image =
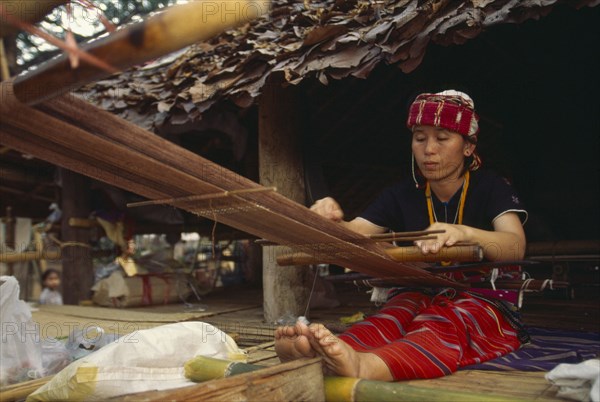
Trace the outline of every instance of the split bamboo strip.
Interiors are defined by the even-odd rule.
[[[41,378],[37,379],[20,383],[7,386],[0,389],[0,401],[5,402],[15,401],[19,401],[24,399],[32,393],[50,381],[54,376],[48,376]]]
[[[417,246],[411,246],[407,247],[398,247],[388,248],[383,251],[395,261],[402,262],[439,262],[443,261],[466,262],[481,261],[483,258],[483,252],[481,246],[460,246],[444,247],[440,249],[438,253],[433,253],[423,254]],[[307,265],[331,262],[336,259],[336,256],[318,250],[314,253],[309,253],[301,252],[277,256],[277,263],[282,266]]]
[[[274,341],[268,341],[252,347],[245,348],[245,352],[248,353],[249,353],[260,350],[274,347]]]
[[[31,108],[11,100],[9,83],[2,83],[4,100],[0,105],[3,118],[0,124],[1,142],[21,151],[28,152],[48,161],[139,194],[150,199],[181,197],[201,193],[213,193],[250,188],[263,188],[257,184],[204,159],[132,124],[73,97],[64,96],[37,109]],[[325,245],[337,253],[338,263],[357,271],[373,275],[388,275],[396,277],[408,285],[459,286],[453,281],[433,276],[408,264],[400,264],[387,257],[380,246],[373,244],[355,245],[342,239],[363,237],[329,221],[275,192],[261,192],[233,196],[243,204],[233,211],[201,211],[201,215],[232,226],[251,234],[284,244],[304,243],[309,239],[318,247]],[[188,206],[188,211],[200,213]]]
[[[152,391],[122,396],[110,399],[123,402],[131,401],[140,402],[193,401],[277,401],[285,402],[306,401],[323,402],[325,396],[320,358],[300,359],[277,365],[219,379],[215,379],[190,386],[164,391]]]
[[[187,361],[184,365],[184,370],[186,378],[196,382],[201,382],[213,379],[223,378],[235,375],[258,370],[258,369],[265,368],[257,365],[248,364],[241,362],[231,361],[202,356],[197,356]]]
[[[269,8],[269,1],[236,0],[219,2],[207,1],[193,1],[189,3],[173,6],[160,13],[117,31],[104,38],[82,46],[82,50],[117,69],[124,69],[170,53],[190,45],[210,38],[228,29],[245,23],[267,12]],[[105,77],[108,73],[104,70],[86,63],[79,66],[75,71],[71,69],[68,56],[64,55],[59,58],[48,62],[36,70],[16,78],[14,83],[16,97],[24,103],[35,104],[85,84]]]

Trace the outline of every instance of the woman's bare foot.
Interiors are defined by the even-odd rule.
[[[372,353],[357,352],[349,345],[334,335],[323,324],[311,324],[308,328],[312,336],[307,338],[314,351],[323,358],[326,369],[326,373],[343,376],[385,381],[394,381],[389,369],[384,361],[376,355]]]
[[[316,353],[311,346],[308,338],[313,336],[305,324],[299,322],[294,326],[290,326],[278,327],[275,331],[275,351],[282,362],[298,359],[304,357],[315,357]]]

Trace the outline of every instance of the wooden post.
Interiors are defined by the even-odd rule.
[[[79,301],[90,299],[90,289],[93,284],[93,269],[91,253],[89,246],[89,229],[73,227],[68,224],[70,218],[87,218],[90,211],[89,186],[89,179],[85,177],[66,169],[60,169],[62,185],[62,218],[61,233],[63,242],[72,242],[69,246],[62,248],[62,276],[63,300],[65,304],[79,304]]]
[[[259,104],[259,177],[261,185],[277,187],[279,193],[301,204],[305,203],[305,192],[300,129],[298,121],[301,114],[294,89],[283,89],[279,80],[271,80],[264,88]],[[276,256],[280,247],[276,246],[263,247],[263,278],[264,310],[265,320],[270,323],[287,314],[298,316],[305,315],[310,288],[308,267],[304,266],[291,267],[283,269],[277,265]]]

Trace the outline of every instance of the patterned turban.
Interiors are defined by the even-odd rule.
[[[471,142],[476,143],[479,130],[478,122],[479,118],[474,109],[474,101],[465,93],[453,90],[448,90],[437,93],[425,93],[418,96],[410,107],[408,116],[407,127],[412,130],[414,126],[419,125],[431,126],[443,128],[460,134],[468,138]],[[468,169],[475,170],[481,165],[481,160],[477,154],[473,152],[473,159]]]

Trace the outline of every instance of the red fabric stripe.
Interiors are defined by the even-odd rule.
[[[467,294],[462,293],[453,300],[443,296],[431,297],[417,292],[401,293],[395,297],[376,315],[366,319],[367,324],[355,325],[339,337],[356,350],[374,353],[385,361],[396,380],[439,377],[455,371],[460,367],[489,360],[506,354],[517,349],[521,345],[515,332],[496,308]],[[406,335],[402,337],[397,323],[393,320],[383,317],[383,314],[393,316],[406,331]],[[353,337],[369,347],[363,348]]]

